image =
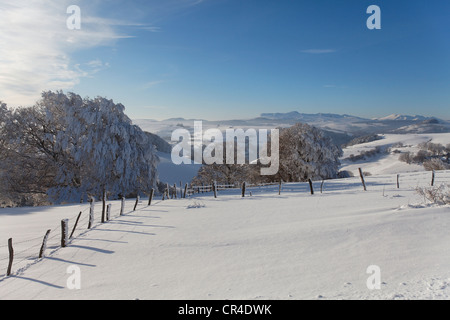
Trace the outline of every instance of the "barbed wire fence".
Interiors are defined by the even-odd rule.
[[[63,239],[63,228],[61,221],[52,227],[42,231],[42,235],[16,241],[12,238],[8,239],[8,243],[0,244],[0,281],[11,275],[21,273],[31,265],[37,263],[61,248]],[[78,213],[67,219],[61,219],[68,222],[69,231],[65,236],[69,246],[71,241],[102,224],[101,220],[102,210],[102,201],[94,202],[94,223],[89,229],[91,203],[82,205]],[[134,211],[138,211],[149,206],[145,199],[124,199],[120,202],[116,201],[108,201],[109,211],[105,223],[122,215],[126,215]],[[157,204],[161,201],[153,201],[152,206]]]
[[[0,243],[0,281],[12,274],[23,272],[28,266],[36,263],[45,258],[46,253],[50,255],[62,247],[62,240],[63,228],[60,222],[47,230],[48,234],[43,229],[41,235],[19,240],[12,239],[13,254],[11,255],[10,243]],[[184,188],[180,185],[179,189],[175,184],[173,189],[175,193],[180,192],[180,199],[199,194],[212,192],[217,198],[217,190],[241,189],[243,195],[247,192],[251,194],[252,190],[264,188],[268,191],[280,193],[286,184],[286,191],[293,192],[305,192],[309,190],[307,181],[303,184],[291,184],[280,181],[279,183],[268,183],[260,185],[244,183],[240,186],[228,184],[213,184],[205,186],[190,186],[186,184]],[[450,183],[450,169],[436,172],[428,171],[404,174],[386,175],[386,185],[397,186],[392,188],[415,190],[420,186],[430,186]],[[101,200],[94,203],[94,224],[89,228],[90,223],[91,203],[83,204],[76,214],[69,219],[65,219],[71,228],[66,236],[69,246],[70,241],[101,225],[102,205]],[[121,202],[117,201],[108,201],[109,209],[109,214],[105,223],[122,215],[126,215],[134,211],[138,211],[151,205],[156,205],[168,199],[164,197],[160,200],[153,199],[153,191],[149,199],[127,199],[123,198]],[[378,184],[371,182],[371,176],[363,178],[363,184],[366,183],[369,190]],[[315,181],[315,188],[320,184],[321,193],[324,186],[324,181]],[[173,187],[169,186],[163,193],[168,195]],[[357,183],[358,177],[354,177],[354,182]],[[313,187],[310,182],[311,192]]]

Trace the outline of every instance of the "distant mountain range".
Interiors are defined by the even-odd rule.
[[[433,117],[417,116],[394,114],[380,118],[370,119],[344,114],[319,113],[315,114],[307,114],[294,111],[286,113],[263,113],[258,117],[251,119],[241,119],[214,121],[203,120],[203,129],[216,128],[222,130],[230,128],[239,128],[246,129],[251,128],[260,129],[264,128],[268,129],[280,127],[288,127],[299,122],[305,123],[322,129],[328,133],[337,143],[341,144],[349,141],[355,137],[367,135],[376,133],[381,134],[393,133],[397,134],[408,133],[443,133],[450,132],[450,121],[443,120]],[[187,129],[193,131],[194,119],[173,118],[161,121],[146,119],[133,120],[133,122],[144,130],[159,135],[166,141],[170,141],[172,132],[176,129],[182,127]]]
[[[324,113],[310,114],[300,113],[296,111],[285,113],[262,113],[260,117],[269,119],[284,120],[292,119],[309,121],[328,120],[342,120],[342,119],[354,121],[385,121],[389,120],[396,121],[417,121],[436,120],[439,122],[445,122],[444,120],[433,117],[429,117],[418,115],[410,116],[412,115],[392,114],[385,117],[369,119],[350,115],[346,114],[340,114]]]
[[[324,113],[310,114],[300,113],[296,111],[285,113],[262,113],[260,117],[269,119],[284,120],[294,119],[298,120],[313,121],[321,120],[340,119],[367,120],[369,119],[362,118],[345,114],[341,115],[340,114]]]
[[[413,115],[415,116],[396,114],[391,114],[391,115],[384,117],[380,118],[376,118],[373,120],[378,120],[382,121],[384,120],[403,121],[423,121],[427,120],[436,119],[437,121],[437,118],[433,117],[427,117],[419,115]]]

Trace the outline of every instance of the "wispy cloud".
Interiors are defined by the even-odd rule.
[[[150,26],[142,26],[138,28],[141,28],[139,29],[145,30],[151,32],[161,32],[161,28],[160,27]]]
[[[80,82],[81,78],[91,75],[110,66],[99,60],[93,60],[84,65],[73,63],[72,55],[79,50],[114,44],[118,39],[127,38],[132,36],[118,32],[117,26],[124,25],[124,22],[97,17],[93,12],[89,12],[90,5],[83,6],[83,1],[78,1],[81,11],[81,20],[82,24],[80,30],[68,30],[66,22],[68,17],[67,10],[73,0],[43,0],[39,1],[17,0],[2,0],[0,7],[1,16],[0,27],[0,99],[12,106],[33,104],[39,97],[41,92],[45,90],[70,89]]]
[[[300,52],[310,54],[324,54],[337,52],[337,50],[335,49],[309,49],[305,50],[301,50]]]
[[[162,83],[166,82],[166,80],[158,80],[154,81],[151,81],[146,83],[141,87],[144,89],[149,89],[153,87]]]

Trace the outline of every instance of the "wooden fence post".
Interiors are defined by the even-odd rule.
[[[125,197],[122,197],[121,202],[120,216],[122,216],[124,213],[125,205],[125,201],[126,201]]]
[[[397,189],[401,188],[400,187],[399,182],[399,176],[401,175],[397,174]]]
[[[136,209],[138,205],[140,198],[138,194],[136,200],[133,211],[136,211]]]
[[[68,224],[69,220],[68,219],[65,219],[61,220],[61,247],[66,247],[68,243]]]
[[[175,199],[177,199],[177,187],[175,182],[174,185],[174,189],[173,194]]]
[[[183,198],[186,198],[188,184],[186,182],[184,190],[184,194]]]
[[[111,210],[112,204],[108,204],[106,210],[106,221],[109,221],[110,219],[111,214]]]
[[[241,196],[244,197],[245,197],[246,186],[246,182],[243,182],[242,185],[242,191]]]
[[[78,223],[82,213],[81,211],[78,216],[74,225],[73,229],[69,238],[70,239],[72,238]]]
[[[148,204],[148,206],[150,206],[153,198],[154,193],[154,189],[152,188],[150,192]]]
[[[314,194],[313,184],[311,179],[308,179],[309,184],[310,188],[311,195],[315,195]]]
[[[12,242],[12,238],[8,239],[9,257],[9,262],[7,272],[7,274],[5,275],[9,276],[11,275],[12,263],[13,265],[14,252]]]
[[[101,222],[104,223],[105,223],[106,200],[106,190],[104,187],[102,197],[102,211]]]
[[[91,229],[92,225],[93,227],[94,219],[94,200],[95,199],[91,198],[90,203],[89,221],[88,225],[88,229]]]
[[[279,185],[279,195],[281,195],[282,181],[280,178]]]
[[[214,198],[217,198],[217,187],[216,182],[213,182],[213,188]]]
[[[39,253],[39,258],[43,258],[44,257],[45,249],[46,251],[47,242],[49,235],[51,231],[49,228],[46,233],[43,239],[43,240]]]
[[[360,176],[364,189],[364,191],[367,191],[364,177],[363,173],[361,168],[359,168],[359,172]]]
[[[431,186],[434,186],[435,178],[435,169],[434,171],[433,169],[432,174]]]

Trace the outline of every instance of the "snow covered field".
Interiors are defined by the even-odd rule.
[[[96,226],[87,232],[87,204],[56,207],[0,209],[0,299],[276,299],[448,299],[450,295],[450,207],[427,204],[415,191],[416,186],[429,186],[431,178],[431,172],[402,173],[398,190],[394,174],[366,177],[368,190],[364,193],[359,177],[324,182],[324,191],[320,194],[320,182],[314,183],[316,193],[310,196],[308,184],[303,183],[285,184],[279,197],[278,186],[248,189],[246,198],[239,197],[239,190],[220,191],[217,200],[209,193],[188,199],[166,200],[155,199],[151,207],[144,198],[133,213],[133,199],[127,202],[127,215],[118,217],[119,203],[113,202],[112,220],[104,224],[99,223],[101,204],[96,205]],[[83,212],[78,231],[67,248],[59,248],[60,219],[70,218],[70,229],[79,211]],[[4,277],[8,261],[7,240],[10,236],[14,240],[16,255],[12,277]],[[369,290],[366,283],[371,274],[367,273],[367,267],[379,266],[381,289]],[[79,267],[81,288],[71,291],[66,284],[72,274],[67,272],[70,265]],[[45,259],[36,260],[42,238],[48,228],[53,228]],[[450,183],[450,171],[438,171],[435,184]]]
[[[383,150],[390,148],[393,150],[397,150],[403,153],[408,152],[417,153],[419,150],[418,145],[429,141],[438,144],[446,145],[450,143],[450,133],[432,133],[430,134],[391,134],[381,135],[382,139],[370,142],[347,147],[343,150],[344,152],[342,159],[348,158],[352,154],[356,156],[362,152],[372,150],[379,146]],[[403,172],[416,172],[425,170],[422,165],[414,164],[409,164],[399,161],[400,153],[392,153],[381,153],[369,159],[354,162],[347,160],[342,160],[341,170],[347,170],[353,172],[354,176],[358,175],[358,168],[362,167],[364,171],[369,172],[374,175],[383,174],[395,174]],[[400,143],[404,146],[397,147]]]

